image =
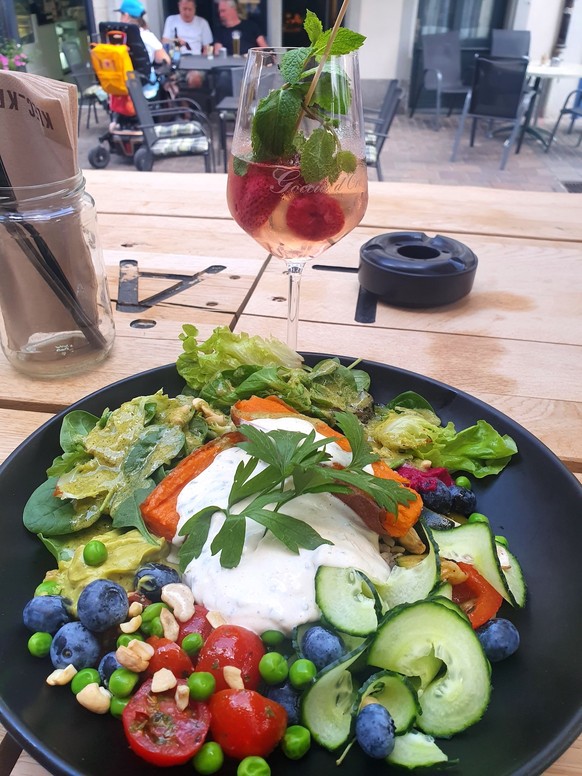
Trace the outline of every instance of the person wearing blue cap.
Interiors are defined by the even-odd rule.
[[[144,17],[146,12],[146,9],[140,0],[123,0],[120,6],[117,10],[121,15],[121,21],[125,23],[132,23],[139,26],[141,38],[147,50],[151,62],[156,64],[165,63],[171,64],[171,61],[161,42],[154,33],[149,30]]]

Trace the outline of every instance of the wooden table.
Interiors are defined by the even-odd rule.
[[[582,264],[582,221],[577,197],[567,194],[371,182],[369,207],[359,228],[305,269],[300,313],[299,350],[365,357],[418,372],[461,388],[505,412],[545,442],[578,477],[582,479],[582,435],[574,433],[582,418]],[[264,251],[231,220],[225,204],[225,175],[86,171],[87,187],[96,200],[112,299],[117,302],[120,260],[137,260],[139,269],[156,272],[159,276],[140,279],[140,300],[177,282],[162,276],[169,273],[187,276],[217,264],[225,268],[144,313],[115,313],[117,336],[111,358],[91,372],[57,381],[34,381],[17,374],[0,354],[0,460],[55,412],[96,389],[141,370],[171,362],[181,350],[178,335],[184,322],[196,323],[203,338],[218,324],[254,334],[284,336],[287,284],[282,263],[264,255]],[[356,272],[361,245],[376,234],[400,230],[445,234],[467,244],[480,258],[473,292],[458,302],[441,308],[409,310],[378,304],[374,323],[362,324],[354,320],[359,286]],[[546,773],[550,776],[582,775],[582,742],[580,738]],[[41,776],[47,773],[24,752],[12,771],[13,776]],[[7,737],[0,752],[0,774],[8,773],[18,750]],[[139,328],[144,319],[154,327]]]

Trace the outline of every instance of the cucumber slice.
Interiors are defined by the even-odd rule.
[[[502,569],[504,576],[515,601],[515,605],[521,609],[525,606],[527,595],[527,589],[524,577],[519,563],[517,559],[506,546],[496,542],[497,551],[503,559],[507,558],[509,564],[508,568],[503,562]]]
[[[429,600],[440,604],[445,606],[469,622],[469,616],[454,602],[450,599],[445,596],[439,595],[431,595]]]
[[[407,677],[392,671],[385,670],[374,674],[363,684],[358,693],[354,710],[355,716],[366,700],[377,702],[386,708],[390,714],[395,724],[395,732],[397,736],[402,735],[412,728],[417,716],[421,712],[417,694],[412,683]]]
[[[426,767],[442,763],[451,762],[448,758],[436,744],[433,737],[416,730],[412,730],[396,738],[394,749],[386,759],[388,763],[412,770],[418,767]]]
[[[451,560],[464,562],[473,564],[477,570],[495,589],[504,598],[512,605],[516,605],[516,601],[500,565],[495,539],[488,524],[483,522],[467,523],[450,530],[442,531],[435,530],[433,534],[439,548],[440,555]]]
[[[320,565],[315,575],[315,598],[324,618],[331,626],[340,631],[355,636],[367,636],[377,629],[378,617],[381,612],[381,602],[373,585],[362,572],[352,568],[338,568]]]
[[[387,583],[378,587],[378,591],[384,603],[389,610],[400,604],[413,602],[419,600],[425,599],[433,589],[440,581],[440,560],[437,546],[430,530],[424,527],[429,550],[427,556],[415,566],[411,567],[394,566],[391,570]],[[454,529],[449,529],[449,533]]]
[[[452,601],[452,592],[453,588],[452,584],[446,581],[443,581],[435,587],[431,594],[431,597],[435,597],[437,596],[444,597]]]
[[[381,624],[369,650],[368,664],[401,673],[410,677],[418,676],[422,682],[419,700],[422,712],[417,718],[417,725],[423,732],[436,736],[448,737],[465,729],[479,720],[487,708],[491,694],[490,678],[491,668],[478,639],[469,623],[448,607],[432,601],[420,601],[398,607],[389,613]]]
[[[319,673],[314,682],[302,696],[300,710],[302,724],[309,729],[315,741],[328,750],[332,751],[345,744],[350,736],[352,724],[352,709],[358,692],[353,688],[352,675],[348,670],[368,647],[369,641],[367,640],[354,650],[328,666]]]

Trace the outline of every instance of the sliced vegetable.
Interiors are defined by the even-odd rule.
[[[376,630],[381,609],[381,601],[372,583],[360,572],[354,569],[349,569],[321,566],[317,571],[315,579],[316,602],[327,622],[341,632],[356,636],[366,636]]]
[[[428,547],[428,554],[421,561],[410,567],[395,565],[392,569],[386,584],[378,586],[378,591],[387,609],[391,609],[402,603],[409,603],[426,598],[440,582],[440,561],[436,546],[431,531],[424,526]]]
[[[417,768],[453,762],[442,751],[435,742],[433,737],[416,730],[412,730],[396,738],[394,749],[386,759],[389,764],[412,770]]]
[[[503,600],[502,596],[482,577],[473,565],[457,561],[457,564],[467,576],[466,581],[453,586],[452,595],[452,601],[461,607],[466,614],[472,626],[476,629],[495,616],[501,605]]]
[[[392,671],[385,670],[376,673],[367,679],[358,692],[354,713],[361,708],[364,703],[373,701],[382,705],[388,710],[395,724],[395,732],[398,737],[411,729],[415,722],[417,715],[421,712],[416,691],[412,683],[407,677]]]

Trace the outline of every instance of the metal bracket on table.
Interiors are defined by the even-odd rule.
[[[360,286],[359,290],[354,319],[358,323],[374,323],[376,320],[376,316],[378,297]],[[313,270],[338,272],[354,274],[358,272],[357,268],[329,265],[325,265],[313,264]]]
[[[120,265],[118,291],[118,297],[116,307],[116,311],[134,313],[143,312],[181,292],[201,282],[208,275],[218,274],[227,268],[223,265],[212,265],[201,271],[191,275],[172,273],[141,271],[136,260],[121,260]],[[178,281],[166,289],[142,300],[139,299],[139,278],[157,278]]]

